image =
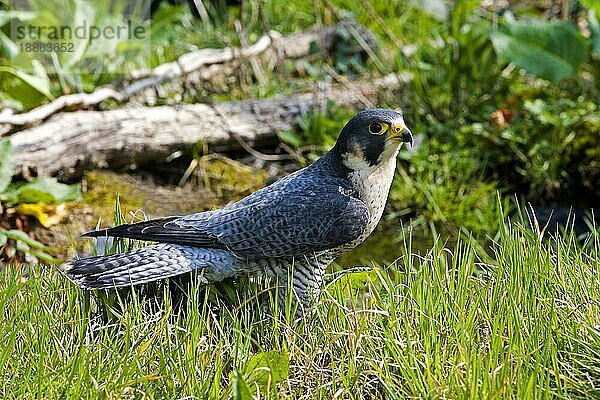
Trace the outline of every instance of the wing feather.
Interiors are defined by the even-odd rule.
[[[287,258],[331,249],[352,241],[364,233],[369,221],[369,211],[364,202],[347,193],[352,193],[350,183],[343,178],[322,176],[315,177],[308,174],[294,174],[274,184],[222,209],[179,217],[169,217],[87,233],[85,236],[110,236],[212,248],[226,248],[239,258],[283,257]]]
[[[169,223],[176,220],[180,217],[168,217],[131,224],[127,224],[121,225],[111,228],[87,232],[81,235],[85,237],[103,237],[105,236],[126,238],[139,240],[178,244],[200,247],[221,248],[225,248],[214,236],[204,233],[192,228],[181,228],[176,225],[172,225]]]

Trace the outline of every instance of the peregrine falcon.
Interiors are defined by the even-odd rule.
[[[412,143],[413,138],[400,113],[385,109],[367,109],[358,113],[344,126],[334,147],[312,165],[293,173],[237,202],[220,209],[181,216],[174,216],[84,233],[88,237],[115,237],[157,242],[126,253],[80,259],[63,265],[59,268],[70,280],[85,289],[106,289],[136,285],[197,271],[203,283],[215,282],[242,274],[266,274],[284,288],[292,288],[295,302],[304,309],[318,296],[325,269],[336,257],[360,244],[370,235],[381,218],[395,172],[396,157],[403,142]],[[286,290],[279,290],[279,302],[285,300]]]

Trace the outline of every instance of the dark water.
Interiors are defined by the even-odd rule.
[[[383,219],[375,230],[363,243],[347,253],[339,257],[336,261],[341,267],[364,266],[369,266],[374,263],[379,264],[387,264],[392,263],[396,260],[409,252],[421,254],[424,254],[431,250],[434,242],[434,238],[429,230],[425,228],[421,229],[415,229],[409,226],[404,225],[400,220],[389,220]]]

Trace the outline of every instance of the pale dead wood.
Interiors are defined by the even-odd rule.
[[[17,172],[33,170],[45,175],[57,175],[64,179],[71,179],[80,175],[86,169],[94,167],[108,167],[117,168],[164,161],[171,155],[177,152],[189,153],[193,144],[200,142],[206,143],[211,151],[222,151],[240,148],[239,138],[249,146],[260,148],[278,143],[278,132],[297,128],[297,118],[318,107],[322,96],[316,92],[300,94],[286,98],[218,103],[214,105],[200,104],[190,104],[175,106],[143,107],[129,107],[106,111],[87,111],[65,112],[54,115],[42,124],[13,134],[10,138],[14,148]],[[381,89],[396,89],[409,80],[411,76],[392,74],[379,79],[330,86],[326,97],[345,107],[365,108],[364,99],[370,99],[375,103]]]

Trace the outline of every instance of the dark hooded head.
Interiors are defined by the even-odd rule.
[[[344,127],[332,151],[349,170],[356,170],[362,168],[374,167],[396,156],[399,147],[404,141],[412,144],[413,138],[411,132],[405,125],[402,115],[395,111],[387,109],[366,109],[354,116]]]

